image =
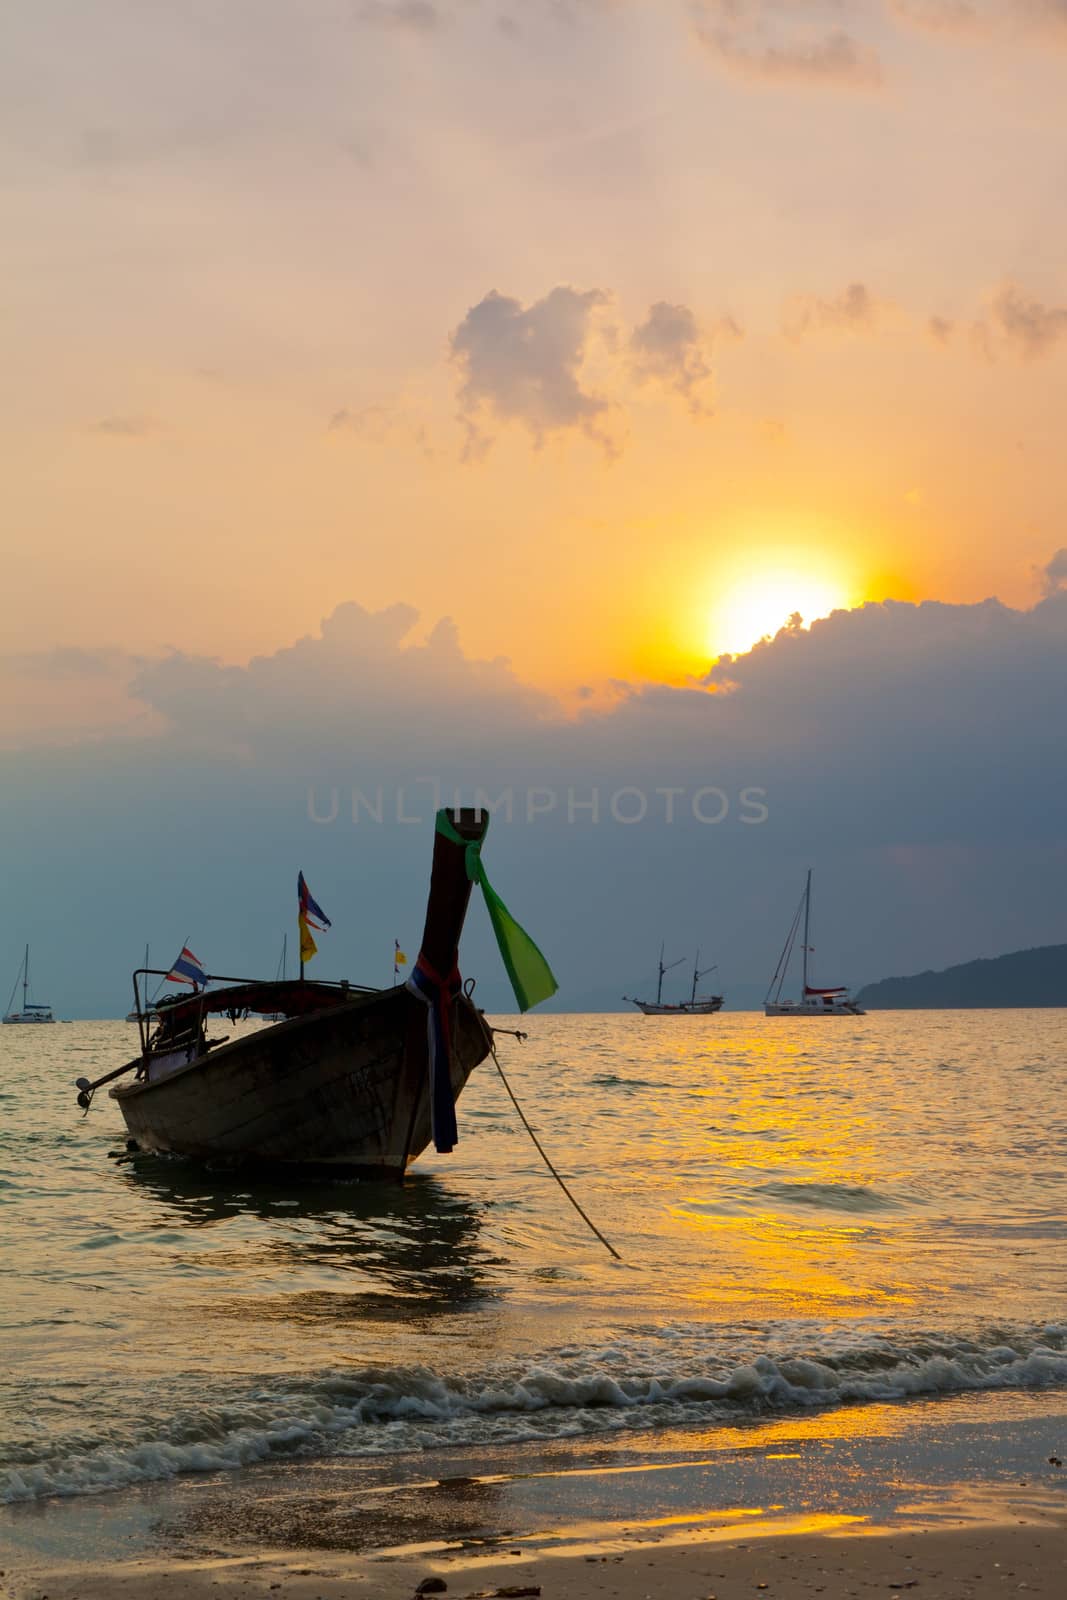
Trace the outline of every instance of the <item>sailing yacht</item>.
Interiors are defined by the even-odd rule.
[[[809,972],[812,872],[809,867],[803,895],[792,922],[787,939],[765,998],[764,1009],[766,1016],[861,1016],[867,1013],[850,997],[846,986],[825,988],[812,986],[809,982]],[[797,1000],[782,999],[781,994],[795,943],[802,922],[803,928],[801,949],[803,974],[801,997]]]
[[[666,972],[681,964],[685,958],[680,958],[668,964],[664,963],[664,945],[661,949],[658,967],[657,1001],[644,1001],[624,996],[624,1000],[634,1004],[644,1015],[702,1015],[713,1014],[722,1008],[725,999],[722,995],[697,996],[697,986],[701,978],[716,970],[715,966],[704,969],[699,968],[700,951],[697,952],[694,964],[690,999],[676,1004],[663,1003],[662,998],[663,979]]]
[[[282,983],[286,982],[287,952],[287,933],[283,937],[282,951],[276,971],[275,982]],[[267,1020],[272,1021],[284,1020],[284,1013],[276,1012],[270,1014]]]
[[[27,943],[24,958],[10,996],[8,1012],[2,1018],[3,1024],[42,1024],[55,1022],[51,1006],[44,1004],[36,1004],[28,1002],[29,979],[29,945]],[[21,978],[22,988],[22,1008],[19,1012],[13,1009],[14,996]]]

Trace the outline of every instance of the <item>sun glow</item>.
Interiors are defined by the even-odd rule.
[[[772,637],[798,614],[804,626],[850,604],[844,585],[832,577],[817,576],[803,572],[779,571],[750,576],[729,587],[712,606],[708,624],[708,646],[715,656],[745,652],[762,639]]]

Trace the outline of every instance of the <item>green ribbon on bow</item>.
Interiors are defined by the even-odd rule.
[[[480,886],[500,952],[520,1010],[525,1012],[557,992],[558,984],[543,954],[531,938],[512,916],[489,882],[481,857],[481,841],[464,840],[454,827],[445,809],[436,814],[436,830],[464,850],[468,880]]]

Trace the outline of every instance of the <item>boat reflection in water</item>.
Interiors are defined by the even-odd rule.
[[[192,1254],[198,1271],[217,1269],[220,1292],[234,1315],[318,1321],[361,1319],[417,1321],[423,1316],[457,1312],[495,1299],[501,1291],[489,1281],[495,1259],[481,1243],[484,1206],[456,1194],[432,1176],[409,1172],[405,1185],[329,1180],[310,1182],[249,1181],[248,1173],[210,1172],[188,1161],[138,1154],[120,1168],[125,1182],[178,1216],[160,1218],[161,1227],[169,1229],[175,1221],[202,1233]]]

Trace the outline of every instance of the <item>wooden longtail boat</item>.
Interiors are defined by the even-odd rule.
[[[438,1005],[404,987],[378,990],[314,981],[260,982],[220,979],[224,986],[151,1008],[142,1005],[137,972],[133,982],[142,1043],[140,1056],[93,1084],[79,1079],[79,1103],[86,1107],[99,1084],[132,1072],[134,1080],[110,1089],[138,1149],[226,1162],[326,1168],[379,1177],[399,1177],[436,1134],[438,1149],[449,1149],[448,1133],[432,1126],[431,1107],[441,1104],[432,1085],[431,1056],[446,1067],[454,1098],[491,1048],[491,1031],[458,978],[457,951],[471,890],[465,859],[467,842],[481,843],[489,818],[483,813],[467,809],[448,812],[455,837],[436,831],[426,920],[417,971]],[[206,1038],[209,1017],[239,1018],[251,1014],[283,1019],[234,1040]],[[432,1049],[436,1019],[438,1042],[444,1051]]]

